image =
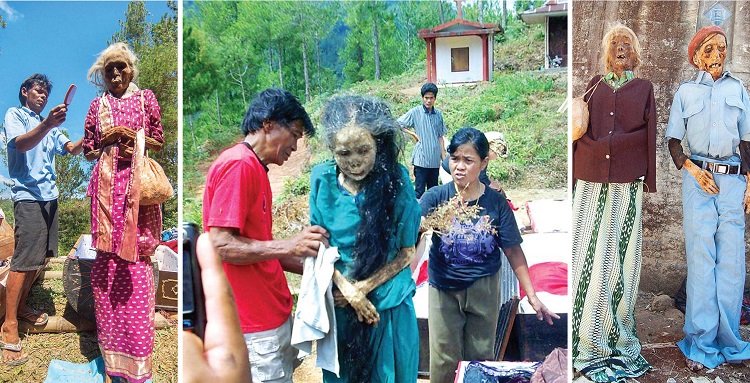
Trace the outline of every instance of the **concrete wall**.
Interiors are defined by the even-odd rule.
[[[633,29],[640,41],[642,50],[642,63],[635,75],[653,82],[658,109],[657,170],[657,193],[646,193],[644,198],[643,231],[643,263],[640,290],[673,294],[679,287],[686,273],[685,251],[682,225],[681,176],[674,166],[663,138],[673,95],[681,83],[694,79],[698,72],[687,61],[687,46],[694,33],[711,22],[702,16],[717,1],[629,1],[625,2],[595,1],[574,1],[573,6],[573,37],[571,66],[573,79],[572,90],[574,97],[581,95],[590,79],[604,70],[599,64],[601,39],[611,26],[619,22]],[[721,26],[727,32],[729,43],[728,69],[748,84],[750,80],[750,1],[718,1],[732,14]],[[750,230],[746,230],[746,244],[750,238]]]
[[[465,82],[482,81],[482,39],[478,36],[459,36],[455,37],[436,38],[436,73],[438,83],[446,83]],[[451,72],[451,48],[469,47],[469,71],[455,72]]]

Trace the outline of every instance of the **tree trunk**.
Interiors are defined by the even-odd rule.
[[[278,66],[279,80],[280,82],[279,87],[283,89],[284,88],[283,77],[282,55],[282,51],[280,49],[278,52]]]
[[[243,105],[247,105],[244,84],[244,80],[243,78],[246,73],[248,69],[246,66],[243,71],[243,72],[238,75],[237,75],[232,71],[230,70],[229,74],[235,84],[241,89]]]
[[[478,20],[481,25],[483,22],[483,2],[482,0],[478,0],[477,2],[478,10]]]
[[[216,99],[216,105],[217,117],[218,125],[221,126],[220,108],[219,99],[218,88],[216,91],[216,96],[215,101]]]
[[[305,92],[305,99],[307,103],[311,100],[310,91],[309,77],[308,66],[308,61],[306,49],[306,42],[304,38],[302,40],[303,69],[304,70]]]
[[[190,127],[191,135],[193,143],[193,147],[197,147],[197,142],[195,138],[195,128],[191,118],[191,122],[189,123]]]
[[[320,47],[320,40],[318,36],[318,32],[316,32],[315,40],[316,54],[317,76],[317,81],[319,90],[319,94],[323,92],[322,86],[321,75],[321,68]]]
[[[373,16],[373,46],[375,65],[375,79],[380,81],[381,77],[380,63],[379,42],[379,37],[377,23],[377,18]]]
[[[443,2],[444,1],[440,0],[438,4],[439,4],[439,10],[440,24],[444,24],[445,23],[445,19],[443,7]]]

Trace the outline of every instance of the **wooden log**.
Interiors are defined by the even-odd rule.
[[[19,321],[19,333],[56,333],[69,332],[96,331],[96,324],[78,315],[69,314],[64,316],[50,316],[48,323],[44,326],[34,326],[31,324],[23,321]],[[155,315],[155,328],[160,329],[172,326],[158,311]]]
[[[57,279],[62,279],[63,275],[63,272],[61,271],[43,270],[41,273],[40,278],[44,280]]]

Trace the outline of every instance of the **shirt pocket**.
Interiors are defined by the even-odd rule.
[[[730,96],[725,99],[726,105],[724,112],[724,122],[727,128],[736,128],[743,113],[746,113],[745,108],[740,98],[735,96]]]
[[[682,112],[682,117],[687,119],[697,114],[702,111],[704,107],[704,103],[703,100],[701,100],[686,105],[683,109]]]
[[[280,352],[280,346],[278,336],[270,336],[268,337],[253,339],[248,345],[252,376],[261,381],[268,381],[278,379],[284,377],[283,357]]]
[[[686,104],[682,111],[682,118],[686,121],[687,131],[689,136],[697,134],[701,134],[709,128],[706,119],[705,113],[701,113],[704,109],[705,105],[704,100],[700,100],[687,104]]]

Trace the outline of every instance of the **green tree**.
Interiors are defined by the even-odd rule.
[[[85,192],[91,173],[91,165],[85,161],[84,157],[80,155],[65,155],[55,157],[55,168],[57,176],[56,180],[59,191],[59,199],[63,201],[71,199],[80,199],[84,197]],[[67,131],[63,129],[62,132],[66,137],[69,137]]]

